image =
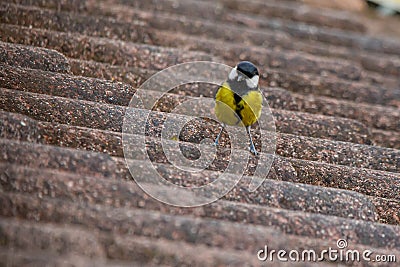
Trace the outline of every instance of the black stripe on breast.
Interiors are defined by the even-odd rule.
[[[242,115],[240,113],[243,108],[244,108],[243,105],[238,104],[242,101],[241,95],[240,97],[238,94],[234,93],[235,107],[235,111],[238,116],[240,119],[241,121],[242,119]]]

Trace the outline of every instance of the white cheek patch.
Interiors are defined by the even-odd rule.
[[[257,75],[254,76],[250,79],[246,79],[246,83],[248,87],[253,88],[257,87],[258,85],[259,80],[259,76]]]
[[[232,69],[229,75],[229,79],[232,80],[236,79],[236,78],[238,75],[236,67]]]

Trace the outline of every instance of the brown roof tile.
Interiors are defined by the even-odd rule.
[[[400,122],[399,60],[400,48],[398,37],[376,37],[369,33],[369,24],[377,22],[364,14],[318,8],[297,0],[289,1],[225,0],[213,1],[37,0],[12,0],[0,4],[0,257],[6,265],[21,266],[258,266],[257,252],[267,244],[270,250],[313,249],[318,253],[329,247],[337,248],[337,239],[347,239],[349,248],[400,257]],[[176,105],[188,100],[209,100],[214,97],[217,86],[196,84],[175,87],[159,101],[149,119],[138,117],[136,121],[146,124],[145,143],[134,151],[124,151],[122,140],[123,120],[130,100],[142,83],[158,71],[175,64],[196,60],[214,61],[231,65],[245,59],[254,61],[262,74],[261,87],[274,116],[277,133],[262,139],[277,150],[267,177],[253,176],[261,158],[250,157],[244,168],[244,176],[229,193],[217,201],[194,208],[181,208],[158,202],[143,191],[132,179],[132,175],[141,175],[147,186],[167,197],[170,189],[154,179],[154,170],[166,180],[180,186],[200,186],[218,179],[232,158],[230,140],[222,133],[215,160],[202,172],[187,172],[174,166],[166,155],[160,136],[167,117],[174,123],[200,106],[194,105],[191,110],[170,113]],[[168,144],[180,144],[170,151],[194,158],[201,156],[197,145],[202,138],[214,138],[219,128],[215,122],[196,120],[183,128],[176,140],[164,140]],[[142,130],[128,124],[131,133],[126,140],[140,145]],[[257,124],[252,130],[256,148],[260,147],[260,130]],[[250,179],[264,180],[253,193],[249,188]],[[159,96],[159,88],[151,88],[143,96]],[[268,265],[284,266],[294,264],[276,259]],[[242,144],[236,152],[247,153],[247,144]],[[181,200],[198,195],[176,195]],[[335,264],[350,265],[354,262],[339,261]],[[356,264],[369,266],[374,264],[364,261]],[[238,179],[237,175],[229,174],[229,179]],[[309,266],[307,261],[297,265]]]

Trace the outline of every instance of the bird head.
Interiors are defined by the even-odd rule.
[[[229,80],[240,82],[245,81],[248,87],[253,89],[258,87],[259,78],[259,74],[258,70],[254,64],[248,61],[242,61],[237,64],[231,71],[229,75]]]

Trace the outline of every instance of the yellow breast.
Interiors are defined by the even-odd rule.
[[[229,89],[229,85],[225,82],[219,89],[216,95],[215,114],[219,121],[224,123],[228,125],[241,125],[241,122],[246,127],[251,125],[255,123],[261,115],[263,97],[259,91],[260,90],[250,91],[246,94],[242,96],[242,100],[237,104],[234,97],[234,92]]]

